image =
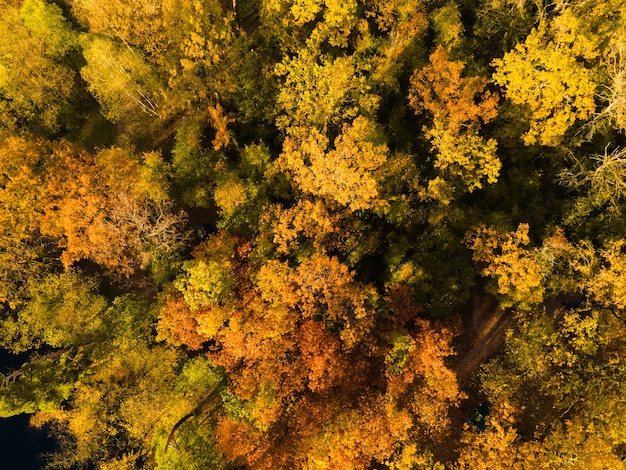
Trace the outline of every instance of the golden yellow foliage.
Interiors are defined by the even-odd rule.
[[[502,164],[496,154],[497,142],[493,139],[485,140],[476,133],[468,132],[455,136],[448,130],[436,125],[429,133],[432,142],[437,151],[437,158],[433,166],[444,175],[446,180],[460,180],[470,193],[477,189],[482,188],[484,182],[492,184],[497,181]],[[436,195],[433,199],[437,199]]]
[[[386,162],[388,151],[387,145],[375,141],[375,128],[370,120],[359,115],[350,125],[344,125],[343,130],[334,143],[334,148],[330,149],[328,139],[316,129],[306,129],[304,136],[285,138],[283,152],[276,163],[278,169],[288,172],[293,178],[298,188],[304,192],[315,195],[348,207],[351,211],[385,207],[385,202],[379,199],[379,187],[376,171]]]
[[[565,44],[547,40],[541,30],[533,30],[524,43],[517,45],[513,51],[509,52],[501,59],[496,59],[493,63],[497,70],[493,76],[494,82],[506,88],[506,95],[513,103],[526,106],[529,111],[530,129],[523,136],[526,145],[538,143],[542,145],[555,146],[561,142],[566,132],[576,121],[588,119],[595,110],[594,96],[596,88],[591,72],[576,57],[571,49]]]
[[[497,292],[505,297],[500,303],[505,307],[515,305],[524,309],[528,309],[542,302],[544,291],[542,282],[545,275],[535,253],[531,250],[523,248],[530,243],[528,235],[529,226],[525,224],[520,224],[515,232],[503,233],[499,232],[494,228],[481,227],[472,234],[468,236],[466,240],[468,247],[474,251],[473,259],[483,265],[481,271],[482,275],[496,278],[497,284]]]
[[[612,243],[607,249],[600,252],[603,262],[597,273],[590,280],[587,289],[592,297],[597,301],[609,308],[615,307],[621,310],[626,308],[626,256],[624,252],[626,245],[626,240],[619,240]]]
[[[216,204],[225,216],[232,214],[237,208],[245,204],[249,198],[246,185],[237,177],[233,176],[220,183],[216,188],[213,195]]]
[[[272,223],[273,241],[279,253],[288,254],[299,247],[303,238],[312,240],[316,251],[324,253],[326,243],[330,243],[330,239],[334,234],[338,239],[340,235],[339,221],[340,215],[332,214],[323,202],[319,200],[313,202],[305,198],[297,202],[295,206],[287,209],[276,207],[275,212],[276,220]]]

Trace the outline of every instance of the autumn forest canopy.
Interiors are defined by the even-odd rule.
[[[626,469],[626,0],[607,0],[0,0],[0,345],[12,365],[0,364],[0,418],[28,414],[32,426],[52,435],[59,449],[44,459],[49,469],[395,470]]]

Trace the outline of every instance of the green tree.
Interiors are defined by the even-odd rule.
[[[3,19],[0,25],[0,34],[4,39],[0,45],[0,125],[16,130],[26,125],[40,125],[48,132],[55,133],[65,126],[72,124],[78,86],[77,73],[67,56],[77,47],[77,33],[73,31],[57,5],[40,0],[26,0],[20,8],[15,4],[7,2],[0,3],[0,14]]]
[[[167,106],[163,99],[163,87],[160,83],[158,76],[150,65],[145,61],[140,53],[104,37],[92,36],[82,36],[82,49],[87,65],[81,69],[81,75],[86,82],[90,91],[102,106],[103,114],[110,120],[114,122],[140,113],[144,113],[154,118],[162,117],[167,114]]]

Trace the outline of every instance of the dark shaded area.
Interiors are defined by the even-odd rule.
[[[29,427],[29,415],[20,415],[9,418],[0,418],[0,469],[7,470],[33,470],[43,468],[44,463],[41,457],[44,454],[54,452],[57,448],[55,441],[47,436],[45,432]],[[9,371],[19,368],[28,358],[26,354],[14,355],[0,348],[0,372],[6,375]]]
[[[44,464],[41,456],[46,453],[50,453],[56,450],[55,442],[51,439],[44,432],[28,427],[29,416],[25,415],[20,415],[10,418],[0,419],[0,467],[7,470],[34,470],[43,468]]]

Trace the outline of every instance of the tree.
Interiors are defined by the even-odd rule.
[[[175,282],[175,286],[183,293],[186,302],[193,311],[200,307],[223,304],[230,304],[233,298],[232,292],[236,285],[235,268],[235,247],[237,239],[223,232],[216,236],[212,236],[195,250],[195,259],[186,263],[183,267],[184,274]]]
[[[21,309],[17,311],[14,317],[10,317],[2,321],[3,333],[1,341],[4,347],[15,352],[22,352],[39,349],[44,347],[63,348],[80,345],[96,339],[94,335],[102,328],[101,315],[106,306],[104,299],[94,294],[95,283],[81,278],[79,272],[70,270],[60,274],[47,276],[43,280],[35,279],[28,283],[27,293],[28,303]]]
[[[18,397],[28,397],[22,390],[28,385],[47,397],[48,402],[36,401],[26,412],[36,412],[31,421],[33,425],[52,430],[62,448],[48,463],[56,468],[75,468],[79,466],[98,465],[102,468],[119,468],[123,463],[132,469],[139,461],[150,462],[158,452],[158,463],[164,466],[171,461],[165,454],[163,435],[170,432],[169,442],[178,442],[180,452],[186,455],[197,453],[192,444],[178,439],[174,429],[184,416],[199,414],[215,404],[223,377],[202,358],[185,361],[181,354],[170,347],[154,344],[151,326],[154,319],[151,310],[145,302],[127,296],[117,298],[108,305],[101,296],[98,304],[106,303],[96,314],[80,311],[96,333],[76,331],[77,341],[69,340],[59,359],[40,362],[52,373],[65,378],[48,381],[29,371],[41,365],[36,360],[23,367],[25,371],[9,389]],[[51,382],[64,394],[50,404],[53,390]],[[62,297],[68,297],[85,294],[85,289],[77,293],[72,290],[62,290]],[[219,465],[221,458],[217,451],[205,457]],[[205,439],[206,445],[211,445],[211,439]]]
[[[193,350],[201,349],[204,343],[209,340],[211,336],[207,336],[199,332],[200,328],[200,318],[205,316],[205,312],[193,312],[185,302],[184,298],[180,297],[165,301],[157,328],[158,334],[157,339],[166,340],[170,345],[177,346],[184,345]],[[206,307],[202,310],[209,310]]]
[[[604,68],[608,77],[607,84],[601,88],[600,95],[602,98],[605,106],[591,122],[594,127],[599,125],[604,121],[608,121],[611,126],[621,132],[626,131],[626,66],[624,57],[626,54],[626,45],[616,39],[611,42],[607,52],[605,52],[603,62]]]
[[[161,260],[172,256],[185,245],[186,237],[182,230],[186,215],[176,210],[166,194],[167,184],[153,172],[161,166],[162,161],[157,153],[149,153],[139,156],[120,148],[104,149],[94,155],[64,141],[54,142],[21,138],[7,139],[3,152],[6,166],[4,196],[6,217],[12,220],[7,227],[16,245],[4,251],[7,257],[18,247],[40,239],[46,244],[33,249],[29,257],[36,259],[47,252],[50,257],[55,249],[62,252],[53,254],[67,267],[82,259],[88,259],[126,275],[138,268],[154,267]]]
[[[458,387],[454,373],[444,365],[444,358],[454,354],[450,344],[454,334],[452,330],[435,326],[424,320],[416,320],[417,331],[414,335],[397,333],[390,337],[391,348],[385,357],[386,367],[385,373],[388,381],[387,398],[401,410],[404,406],[408,410],[415,426],[427,435],[445,434],[450,423],[448,411],[451,407],[459,405],[461,399],[465,397]]]
[[[465,64],[461,62],[453,62],[449,60],[449,53],[440,45],[430,56],[430,65],[414,72],[411,78],[411,90],[409,96],[409,104],[416,112],[427,111],[432,117],[433,123],[445,126],[453,135],[457,135],[463,128],[478,130],[481,125],[487,123],[497,116],[498,96],[490,91],[484,91],[488,81],[485,77],[461,77]]]
[[[522,323],[519,333],[508,335],[505,353],[483,368],[482,386],[492,405],[492,410],[487,420],[487,428],[484,433],[467,432],[459,461],[460,468],[474,468],[476,461],[486,468],[510,468],[517,464],[560,468],[578,465],[591,468],[624,468],[618,449],[625,436],[613,423],[622,419],[624,408],[620,398],[622,393],[619,377],[623,374],[623,364],[612,360],[613,352],[623,347],[624,323],[611,314],[591,309],[566,312],[559,324],[544,314]]]
[[[463,38],[464,27],[461,21],[461,15],[459,7],[456,3],[450,2],[432,12],[432,21],[436,34],[437,42],[439,45],[449,49],[459,44]]]
[[[598,208],[606,204],[615,207],[622,201],[626,191],[626,149],[616,148],[609,153],[607,145],[603,154],[597,154],[585,159],[575,160],[572,167],[564,169],[559,176],[562,183],[569,188],[585,190],[588,194],[592,204]]]
[[[316,253],[310,258],[303,260],[296,270],[292,270],[284,263],[273,261],[261,267],[257,276],[257,284],[264,300],[274,303],[279,302],[291,308],[296,308],[303,318],[321,318],[330,328],[338,330],[344,348],[349,349],[353,347],[365,337],[373,325],[373,316],[374,312],[370,303],[375,299],[374,289],[370,286],[366,286],[354,280],[354,274],[335,257],[330,257]]]
[[[167,105],[163,100],[163,89],[158,76],[140,54],[129,47],[120,46],[111,40],[103,37],[91,36],[84,36],[82,40],[82,49],[87,65],[81,69],[81,75],[88,85],[89,90],[102,106],[103,113],[110,121],[117,122],[123,118],[127,119],[140,113],[145,113],[154,118],[163,117],[168,113]]]
[[[72,124],[76,89],[78,85],[77,74],[67,57],[72,50],[77,47],[77,35],[68,24],[58,6],[41,0],[25,0],[21,8],[8,2],[0,3],[0,13],[3,18],[0,28],[0,35],[5,39],[0,46],[0,125],[14,130],[27,125],[41,125],[47,132],[56,133],[62,126]]]
[[[285,58],[276,68],[276,75],[285,78],[277,98],[277,103],[282,113],[277,120],[278,126],[283,129],[291,128],[290,133],[296,138],[309,127],[323,132],[330,126],[336,126],[345,121],[356,118],[360,114],[369,115],[375,111],[378,103],[375,96],[368,93],[368,84],[353,56],[338,57],[326,56],[318,56],[318,52],[303,48],[294,58]]]
[[[520,224],[515,232],[500,234],[496,229],[483,227],[467,238],[467,245],[474,251],[473,259],[480,263],[485,263],[481,271],[482,275],[495,277],[497,281],[497,293],[502,294],[501,305],[507,307],[515,305],[523,309],[531,309],[543,301],[544,289],[542,282],[544,277],[547,273],[543,272],[535,254],[531,250],[523,249],[524,246],[529,244],[528,232],[529,228],[527,224]]]
[[[308,199],[301,199],[293,207],[287,208],[277,206],[264,218],[271,227],[266,230],[271,234],[273,243],[278,253],[286,255],[308,247],[309,240],[313,242],[313,247],[316,252],[323,253],[327,249],[340,248],[343,237],[340,228],[340,215],[331,213],[326,204],[321,200],[312,201]]]
[[[476,19],[472,32],[473,33],[472,44],[476,56],[489,62],[514,48],[516,44],[523,42],[537,22],[541,15],[541,5],[534,2],[523,0],[482,0],[475,9]]]
[[[497,142],[493,139],[486,140],[477,133],[481,126],[496,117],[498,98],[494,93],[484,90],[488,80],[483,77],[461,77],[465,65],[461,62],[448,61],[448,53],[441,45],[430,56],[430,65],[414,72],[411,78],[411,87],[409,95],[409,104],[416,112],[427,111],[432,117],[432,124],[424,129],[434,148],[437,156],[434,165],[439,175],[429,181],[422,197],[434,199],[448,205],[454,196],[454,188],[459,182],[466,191],[471,192],[482,187],[484,181],[495,184],[502,164],[496,154]]]
[[[87,0],[72,0],[70,4],[74,15],[92,34],[107,36],[112,39],[118,38],[123,42],[144,51],[150,56],[156,57],[166,51],[168,39],[163,26],[162,10],[164,2],[140,2],[130,5],[122,1],[115,0],[105,3],[100,3]]]
[[[421,57],[424,53],[422,42],[427,32],[429,24],[426,4],[420,0],[400,0],[396,1],[373,1],[366,4],[366,17],[371,18],[377,28],[368,35],[364,33],[359,45],[361,52],[366,56],[374,52],[372,77],[377,85],[396,92],[400,91],[405,67],[411,68],[416,57]]]
[[[349,125],[344,125],[342,132],[334,142],[334,148],[328,149],[328,138],[313,128],[298,137],[290,137],[284,140],[283,151],[276,164],[278,169],[288,172],[300,190],[346,206],[352,211],[364,209],[380,209],[386,206],[385,202],[378,199],[379,189],[375,173],[386,161],[388,148],[380,139],[372,122],[366,118],[359,116]]]
[[[39,163],[43,158],[44,149],[30,141],[7,135],[3,135],[0,151],[1,186],[0,191],[1,202],[0,207],[0,269],[2,273],[0,284],[0,300],[8,304],[10,308],[15,308],[29,279],[35,279],[48,271],[49,265],[41,235],[37,233],[37,219],[46,202],[40,191],[45,175],[38,169]]]
[[[541,28],[532,31],[524,43],[516,46],[514,50],[505,54],[503,58],[494,60],[493,65],[497,68],[493,78],[497,84],[506,88],[506,95],[514,104],[522,105],[528,110],[530,127],[523,137],[524,143],[530,145],[537,143],[548,146],[555,146],[560,144],[567,130],[573,126],[577,120],[584,120],[590,117],[595,109],[594,95],[596,87],[590,71],[576,57],[570,48],[560,42],[549,40]]]
[[[623,294],[626,287],[623,280],[626,269],[626,258],[623,252],[626,241],[622,239],[610,243],[605,249],[600,251],[600,262],[593,275],[589,276],[588,280],[585,286],[593,300],[610,309],[616,309],[621,310],[625,308],[626,304],[623,299]]]

